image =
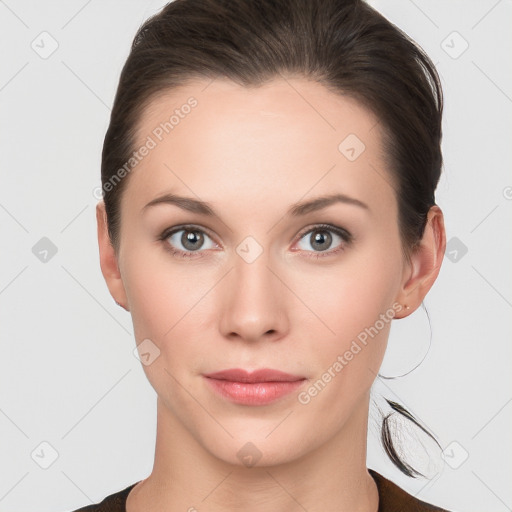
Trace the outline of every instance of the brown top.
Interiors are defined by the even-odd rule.
[[[378,512],[449,512],[444,509],[440,508],[417,499],[392,482],[370,468],[368,471],[374,479],[377,485],[379,497],[379,503]],[[135,482],[121,491],[117,492],[106,497],[99,504],[94,504],[78,509],[72,512],[126,512],[125,504],[130,490],[139,482]]]

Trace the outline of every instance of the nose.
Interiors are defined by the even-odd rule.
[[[221,296],[220,328],[223,335],[228,338],[253,342],[263,339],[276,340],[284,336],[288,329],[288,317],[286,310],[287,290],[276,271],[270,268],[268,253],[264,251],[256,260],[249,263],[237,254],[234,257],[234,267],[223,281]]]

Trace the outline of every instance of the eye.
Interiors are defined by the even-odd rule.
[[[213,248],[218,247],[204,230],[194,226],[182,226],[171,228],[166,230],[160,235],[159,239],[165,242],[166,249],[170,250],[173,255],[179,257],[199,257],[203,256],[200,251]],[[193,253],[198,253],[197,255]]]
[[[166,229],[159,237],[160,241],[164,242],[165,249],[171,252],[173,256],[185,258],[193,258],[202,257],[205,250],[219,247],[203,229],[193,225],[186,225]],[[336,226],[325,224],[321,224],[308,229],[300,235],[299,245],[299,249],[309,253],[306,257],[312,257],[316,258],[330,256],[344,250],[348,244],[352,242],[353,237],[349,232],[342,228]],[[307,244],[314,249],[312,251],[308,249]],[[331,249],[334,244],[335,248]]]
[[[345,249],[346,246],[352,242],[352,235],[347,231],[342,228],[325,224],[314,226],[302,234],[299,243],[299,249],[314,253],[307,256],[316,258],[333,255]],[[314,249],[312,251],[308,249],[308,245]],[[335,249],[329,250],[334,244]]]

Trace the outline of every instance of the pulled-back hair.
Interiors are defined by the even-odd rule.
[[[403,254],[407,259],[423,234],[428,211],[435,203],[434,193],[441,173],[442,161],[441,147],[443,98],[440,81],[434,65],[424,51],[402,31],[362,0],[174,0],[145,22],[137,32],[121,75],[102,152],[101,177],[110,241],[117,252],[120,245],[121,197],[129,175],[114,186],[106,186],[129,159],[134,150],[139,122],[145,109],[156,96],[196,79],[226,78],[245,87],[256,87],[281,76],[297,76],[313,80],[335,93],[353,98],[376,115],[381,125],[386,163],[396,195]],[[382,438],[388,455],[401,470],[412,476],[415,470],[400,463],[384,421]]]

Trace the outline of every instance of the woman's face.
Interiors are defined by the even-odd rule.
[[[382,361],[393,315],[402,308],[396,301],[409,269],[401,253],[396,198],[381,148],[381,133],[377,118],[352,99],[338,96],[314,82],[293,78],[275,80],[259,88],[245,88],[223,79],[182,86],[153,101],[140,121],[136,149],[141,148],[122,197],[119,265],[127,306],[132,316],[136,340],[145,354],[144,371],[159,397],[159,413],[175,426],[173,436],[187,435],[206,451],[225,462],[243,464],[247,453],[262,464],[274,464],[291,461],[347,432],[363,432],[370,388]],[[251,371],[264,368],[279,370],[301,379],[293,384],[236,384],[210,380],[204,375],[235,368]],[[309,204],[320,198],[336,196],[340,199]],[[155,201],[167,195],[176,201]]]

